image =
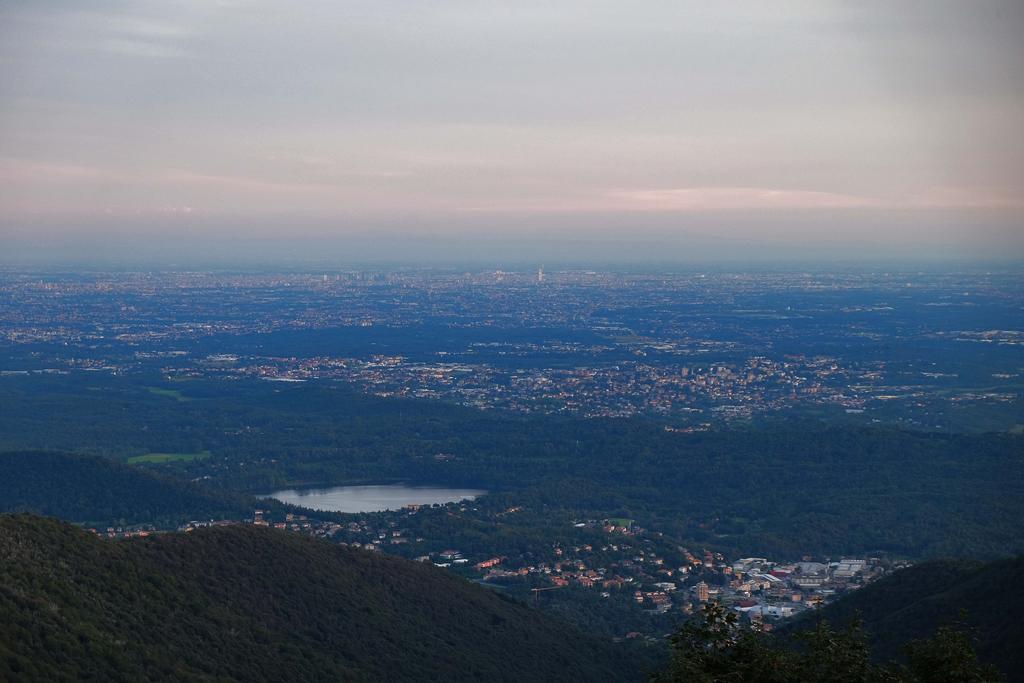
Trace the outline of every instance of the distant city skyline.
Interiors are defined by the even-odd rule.
[[[1024,63],[1024,6],[1011,0],[911,2],[646,3],[570,2],[304,3],[300,8],[258,0],[152,3],[90,0],[73,3],[6,2],[0,17],[0,264],[75,261],[168,263],[285,261],[508,262],[560,263],[873,258],[1024,258]]]

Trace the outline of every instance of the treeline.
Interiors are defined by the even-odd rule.
[[[1019,520],[1024,513],[1024,500],[1017,494],[1024,485],[1024,436],[1008,434],[948,435],[800,420],[773,420],[696,434],[667,433],[662,425],[646,420],[605,420],[513,415],[469,409],[437,402],[372,398],[327,381],[296,386],[265,382],[198,381],[158,385],[179,392],[175,397],[156,392],[139,378],[34,378],[4,383],[0,391],[6,409],[0,416],[0,442],[9,447],[55,447],[125,458],[145,452],[213,452],[211,458],[167,465],[163,469],[189,479],[203,477],[229,491],[267,492],[284,486],[393,481],[461,485],[512,491],[528,505],[566,510],[578,515],[631,517],[697,544],[745,553],[801,554],[886,553],[915,557],[970,555],[994,557],[1024,550]]]
[[[634,647],[589,638],[569,626],[429,565],[336,546],[285,532],[240,526],[122,541],[106,541],[54,520],[23,516],[0,516],[0,680],[96,680],[129,681],[183,680],[266,681],[299,680],[365,681],[436,680],[470,681],[642,680],[645,675]]]
[[[0,515],[0,680],[500,680],[642,680],[653,651],[636,642],[614,644],[593,639],[552,618],[428,565],[336,546],[292,534],[242,525],[124,541],[105,541],[64,523],[28,515]],[[671,662],[656,678],[662,681],[879,681],[917,683],[1003,680],[994,665],[1020,681],[1019,587],[1024,558],[982,565],[946,562],[926,563],[891,575],[826,608],[807,622],[767,634],[738,627],[736,614],[714,605],[672,637]],[[861,615],[853,625],[834,630],[853,613]],[[967,617],[952,614],[966,607]]]
[[[729,681],[742,681],[746,683],[824,683],[837,681],[855,683],[998,683],[1005,679],[995,667],[979,662],[968,633],[953,627],[942,627],[929,637],[904,643],[904,658],[898,662],[876,662],[860,622],[837,631],[824,621],[819,621],[813,630],[785,639],[761,630],[741,627],[737,615],[716,604],[708,604],[700,617],[685,624],[672,638],[672,655],[668,668],[652,679],[654,683],[725,683]]]
[[[102,527],[147,523],[163,527],[173,526],[192,519],[239,519],[251,515],[255,502],[248,496],[208,490],[196,483],[132,467],[101,457],[45,451],[0,452],[0,512],[29,512]]]

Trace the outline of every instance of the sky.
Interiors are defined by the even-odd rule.
[[[204,257],[417,260],[685,260],[689,258],[943,254],[1024,257],[1024,4],[1016,0],[901,0],[731,2],[562,0],[558,2],[463,0],[416,2],[149,0],[4,1],[0,12],[0,259],[151,258],[187,261]]]

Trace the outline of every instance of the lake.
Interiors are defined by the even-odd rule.
[[[351,513],[396,510],[408,505],[426,505],[471,500],[487,492],[483,490],[399,485],[344,486],[310,489],[286,489],[263,495],[287,503],[317,510]]]

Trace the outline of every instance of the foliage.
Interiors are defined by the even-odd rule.
[[[834,623],[847,623],[858,618],[864,623],[872,650],[878,659],[891,659],[899,656],[908,642],[916,643],[911,649],[923,667],[927,661],[942,662],[927,646],[935,643],[927,637],[934,632],[942,643],[939,654],[976,647],[982,662],[994,664],[1007,673],[1024,671],[1024,656],[1018,644],[1024,641],[1024,627],[1020,620],[1020,586],[1024,578],[1024,556],[985,563],[947,560],[931,561],[897,571],[822,608],[819,616]],[[814,629],[814,622],[809,618],[796,621],[783,629],[787,634]],[[971,645],[965,633],[976,637],[976,645]]]
[[[1024,485],[1024,436],[1005,434],[942,434],[797,420],[777,420],[697,434],[671,433],[653,421],[524,416],[468,409],[436,402],[366,397],[329,381],[292,386],[264,382],[199,380],[174,384],[189,401],[172,401],[149,391],[158,379],[89,377],[87,381],[70,377],[7,380],[0,388],[0,449],[59,448],[126,459],[144,453],[193,453],[210,450],[211,458],[148,466],[190,479],[203,478],[227,490],[262,493],[289,486],[400,481],[515,491],[527,504],[575,514],[631,518],[691,543],[730,552],[795,556],[806,554],[879,553],[917,558],[954,555],[1001,556],[1024,550],[1018,519],[1024,516],[1024,500],[1017,494]]]
[[[242,525],[110,542],[54,520],[21,515],[0,517],[0,680],[216,680],[220,681],[345,680],[587,680],[604,681],[637,679],[643,675],[625,645],[598,641],[540,613],[426,564],[337,546],[288,533]]]
[[[125,465],[100,457],[54,452],[22,452],[0,453],[0,512],[32,512],[100,526],[121,526],[139,523],[172,526],[191,519],[241,518],[251,514],[254,502],[246,496],[210,490],[197,483]]]
[[[948,626],[939,627],[933,638],[912,641],[905,648],[909,664],[905,670],[913,681],[945,681],[951,683],[980,683],[1001,679],[995,667],[979,664],[977,655],[969,637],[964,631]]]
[[[931,639],[916,641],[908,646],[909,666],[879,665],[872,661],[867,639],[859,623],[855,622],[844,631],[834,631],[825,620],[819,620],[814,629],[788,642],[780,642],[757,628],[741,628],[737,615],[712,602],[705,607],[702,616],[685,624],[672,638],[673,652],[668,669],[652,678],[657,683],[691,682],[724,683],[731,681],[755,683],[911,683],[992,682],[1003,680],[994,669],[979,664],[967,638],[961,632],[943,628]]]
[[[667,671],[655,678],[658,682],[683,681],[709,682],[714,681],[784,681],[790,679],[780,676],[789,662],[787,653],[767,647],[759,633],[749,629],[740,629],[736,614],[717,604],[708,604],[700,618],[689,621],[671,638],[673,654]]]

